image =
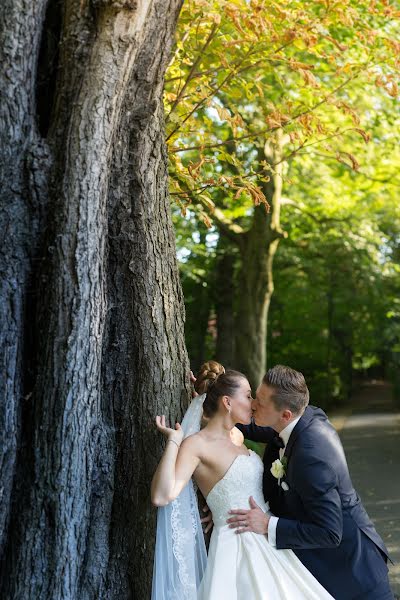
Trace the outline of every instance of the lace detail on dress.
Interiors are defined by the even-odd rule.
[[[255,501],[263,510],[268,511],[268,506],[264,500],[262,487],[263,473],[263,464],[261,459],[255,451],[250,450],[250,454],[237,456],[221,480],[218,481],[209,493],[207,497],[207,503],[212,513],[215,526],[221,526],[226,525],[226,521],[229,517],[228,510],[235,508],[249,509],[249,497],[253,496]]]
[[[213,488],[207,496],[207,502],[213,514],[214,527],[210,543],[207,567],[198,592],[197,600],[334,600],[299,560],[292,550],[285,549],[279,550],[271,545],[266,536],[249,531],[239,535],[225,523],[231,508],[249,509],[249,496],[253,497],[262,510],[268,510],[263,498],[262,489],[263,463],[256,453],[252,452],[248,455],[238,455],[224,476]]]
[[[198,531],[196,513],[198,514],[198,510],[195,493],[190,494],[190,514],[185,513],[188,509],[181,506],[180,496],[173,501],[172,506],[171,520],[172,532],[172,546],[174,555],[178,565],[178,574],[182,587],[183,596],[182,600],[190,600],[196,597],[196,582],[190,575],[187,562],[188,550],[188,545],[192,547],[193,541],[196,537]],[[190,520],[190,523],[186,522],[186,527],[182,527],[183,522]],[[193,486],[190,480],[187,486]]]
[[[198,532],[197,522],[198,520],[198,514],[199,509],[197,499],[197,487],[196,483],[192,479],[192,483],[194,492],[190,498],[190,513],[192,524],[192,528],[194,536],[197,536]],[[203,531],[201,529],[201,535],[203,535]]]
[[[197,498],[191,481],[175,500],[167,506],[159,508],[157,519],[157,532],[154,565],[152,592],[151,600],[197,600],[197,591],[206,568],[207,556],[197,503]],[[193,399],[182,421],[181,425],[186,437],[199,431],[202,413],[202,405],[206,395],[202,395]]]

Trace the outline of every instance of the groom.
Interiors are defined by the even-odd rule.
[[[250,510],[234,510],[228,523],[240,533],[248,531],[267,535],[270,543],[280,549],[292,549],[307,568],[336,600],[393,600],[393,595],[389,587],[387,566],[388,552],[367,514],[352,484],[342,445],[336,432],[321,409],[309,405],[309,392],[303,375],[289,367],[278,365],[268,371],[259,387],[253,404],[254,422],[247,426],[237,425],[247,439],[267,443],[264,459],[264,495],[274,516],[267,516],[250,497]]]

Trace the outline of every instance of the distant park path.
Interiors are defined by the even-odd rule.
[[[395,564],[390,566],[390,581],[396,597],[400,598],[400,406],[395,404],[390,385],[383,381],[373,380],[362,385],[352,397],[349,414],[331,416],[331,420],[339,432],[346,454],[353,482],[361,498],[366,509],[387,546],[392,559]]]

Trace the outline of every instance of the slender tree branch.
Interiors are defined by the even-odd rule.
[[[390,177],[383,179],[375,178],[368,175],[364,172],[360,170],[355,171],[350,165],[344,162],[339,162],[349,170],[358,174],[356,175],[361,175],[365,178],[371,181],[379,183],[388,184],[392,185],[396,187],[400,187],[400,181],[394,180]],[[313,151],[311,152],[304,152],[304,153],[300,151],[298,155],[307,154],[324,158],[333,161],[338,162],[337,158],[333,155],[325,154]]]
[[[181,127],[200,106],[201,106],[211,97],[216,95],[222,88],[234,75],[238,66],[240,66],[247,57],[247,55],[251,53],[251,49],[250,48],[245,57],[236,65],[232,69],[224,79],[218,86],[217,88],[213,88],[210,94],[201,99],[193,108],[178,126],[167,136],[166,141],[168,141]]]
[[[303,143],[295,149],[288,154],[284,156],[281,160],[276,162],[270,166],[274,167],[282,162],[287,161],[295,155],[298,154],[308,154],[305,152],[299,152],[306,148],[311,147],[319,144],[325,141],[339,137],[347,132],[356,130],[356,128],[352,127],[335,133],[333,134],[309,143]]]
[[[181,99],[183,94],[192,78],[198,65],[202,58],[207,48],[211,42],[215,34],[218,29],[218,24],[214,23],[214,24],[205,43],[202,48],[193,64],[192,65],[185,82],[174,101],[167,116],[165,120],[167,123],[171,114],[174,110]]]
[[[327,223],[332,222],[340,222],[349,223],[352,219],[349,217],[345,218],[331,217],[327,217],[319,218],[308,209],[303,203],[299,202],[297,203],[288,198],[281,199],[281,206],[292,206],[296,210],[306,215],[319,224]]]
[[[242,242],[242,236],[246,233],[244,229],[226,217],[223,211],[219,208],[215,207],[212,212],[212,217],[220,229],[236,244],[240,246]],[[191,190],[184,182],[180,182],[180,186],[186,188],[181,194],[178,192],[173,192],[169,195],[181,195],[187,198],[190,198],[193,204],[200,204],[204,207],[209,214],[210,212],[210,206],[208,202],[201,197],[201,192],[211,186],[205,186],[196,190]],[[216,187],[215,185],[210,187]]]
[[[222,210],[216,207],[212,215],[213,219],[217,222],[219,227],[236,243],[240,243],[238,237],[243,235],[247,232],[236,223],[227,218]],[[206,203],[202,204],[207,207]],[[200,200],[201,204],[202,202],[201,198]]]
[[[300,118],[312,112],[328,101],[336,93],[359,75],[358,73],[348,78],[333,90],[326,95],[322,100],[318,102],[308,109],[299,113],[290,119],[284,124],[263,129],[257,132],[237,137],[229,138],[227,140],[213,144],[208,144],[193,146],[182,148],[171,148],[169,151],[173,153],[183,152],[193,150],[202,150],[215,148],[226,145],[232,142],[236,142],[251,138],[257,137],[264,134],[273,132],[280,128],[284,129],[286,127]],[[201,104],[200,102],[192,112],[186,117],[185,122],[189,117]],[[180,128],[178,127],[168,136],[167,140]],[[202,102],[209,98],[207,96]],[[224,82],[220,85],[222,86]]]
[[[169,62],[167,70],[173,64],[177,57],[177,55],[179,51],[179,47],[178,46],[173,54],[172,54],[170,62]],[[181,40],[180,41],[183,46],[185,42],[189,36],[190,32],[190,29],[187,29],[187,30],[184,34]],[[181,75],[178,76],[169,80],[170,81],[172,81],[182,79]],[[167,81],[166,79],[164,83],[168,82]]]

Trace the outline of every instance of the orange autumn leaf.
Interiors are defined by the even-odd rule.
[[[278,111],[273,111],[273,112],[268,115],[267,114],[266,121],[267,123],[270,128],[278,128],[280,127],[289,121],[290,121],[290,117],[287,115],[283,114]]]
[[[303,78],[306,84],[309,85],[314,88],[319,88],[320,86],[319,82],[317,81],[315,77],[311,72],[307,70],[299,69],[299,71]]]
[[[366,143],[368,143],[371,139],[371,134],[370,134],[366,132],[362,129],[358,128],[354,128],[354,132],[355,131],[361,135]]]

